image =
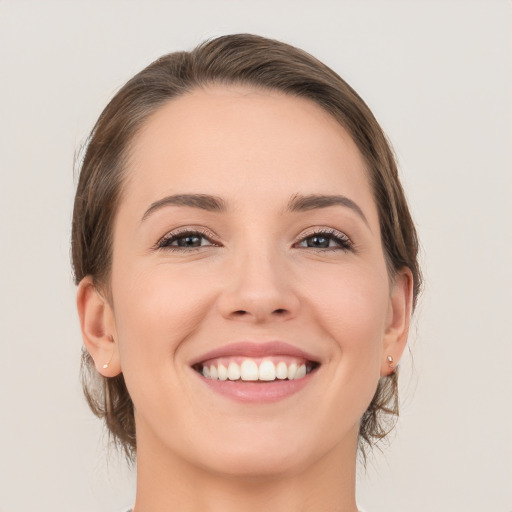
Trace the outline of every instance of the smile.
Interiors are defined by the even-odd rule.
[[[311,361],[307,361],[301,358],[295,358],[288,356],[275,356],[261,359],[247,358],[222,358],[207,361],[201,364],[195,365],[194,369],[200,373],[206,378],[215,380],[226,381],[239,381],[252,382],[256,381],[269,382],[277,380],[297,380],[303,378],[319,365]]]
[[[194,371],[209,388],[216,393],[238,401],[254,403],[274,402],[285,398],[301,390],[309,383],[321,364],[314,357],[291,345],[281,342],[254,343],[248,342],[240,342],[216,349],[204,355],[198,360],[192,362],[191,366]]]

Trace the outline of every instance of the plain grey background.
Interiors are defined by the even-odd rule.
[[[421,238],[426,286],[416,317],[416,325],[402,372],[402,415],[389,447],[371,457],[367,472],[359,469],[358,504],[370,512],[512,511],[512,357],[511,100],[511,2],[494,0],[470,1],[303,1],[297,0],[193,1],[0,1],[0,511],[119,512],[133,500],[134,476],[114,454],[108,457],[101,425],[85,407],[78,379],[80,342],[69,259],[70,223],[74,188],[73,157],[105,104],[127,79],[161,54],[191,48],[207,37],[236,32],[250,32],[276,38],[306,49],[336,70],[359,92],[373,110],[395,148],[403,180]]]

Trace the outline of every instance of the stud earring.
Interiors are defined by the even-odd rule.
[[[103,369],[107,369],[109,366],[111,362],[113,357],[113,352],[109,360],[109,361],[102,366]],[[110,338],[113,343],[114,341],[113,336],[111,335],[109,335]]]
[[[388,366],[391,368],[395,367],[394,366],[393,361],[394,361],[392,356],[390,355],[387,356]]]
[[[113,354],[110,359],[107,363],[103,365],[103,369],[107,369],[109,366],[112,360]]]

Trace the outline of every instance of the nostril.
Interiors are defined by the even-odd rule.
[[[233,319],[236,318],[243,319],[241,318],[253,317],[257,321],[264,321],[265,318],[267,318],[267,314],[263,311],[241,310],[235,310],[230,313],[230,317]],[[290,312],[287,308],[278,308],[269,313],[268,318],[269,320],[272,315],[275,319],[277,317],[285,319]]]

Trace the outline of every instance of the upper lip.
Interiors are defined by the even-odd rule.
[[[196,358],[191,362],[191,366],[198,364],[211,359],[234,356],[244,356],[252,358],[260,358],[268,356],[275,356],[282,355],[295,357],[314,362],[319,362],[316,357],[290,344],[280,341],[255,342],[245,341],[233,343],[219,347],[201,355]]]

